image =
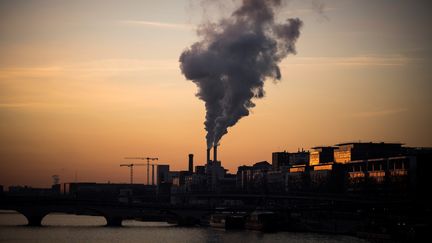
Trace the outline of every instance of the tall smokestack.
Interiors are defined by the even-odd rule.
[[[189,167],[190,168],[188,168],[190,173],[193,173],[193,154],[189,154],[189,165],[188,163]]]
[[[214,151],[214,155],[213,158],[215,163],[217,160],[217,145],[214,145],[213,150],[214,150],[213,153]]]
[[[207,163],[211,162],[210,161],[210,152],[211,148],[207,148]]]

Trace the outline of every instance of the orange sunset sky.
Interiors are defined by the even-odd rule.
[[[51,186],[51,175],[58,174],[62,182],[81,181],[110,182],[129,182],[129,170],[118,165],[127,162],[145,162],[124,160],[124,156],[142,156],[159,157],[158,163],[170,165],[172,170],[186,170],[188,153],[195,154],[195,165],[204,163],[205,157],[204,103],[195,96],[197,88],[181,74],[178,60],[180,53],[200,38],[195,33],[198,24],[228,16],[240,1],[217,1],[170,0],[150,1],[77,0],[73,1],[0,0],[0,185],[8,186],[12,185]],[[291,0],[278,9],[277,18],[299,17],[304,23],[297,45],[297,55],[290,55],[281,62],[282,79],[279,83],[268,79],[265,85],[266,97],[256,101],[257,105],[248,117],[243,118],[222,138],[218,156],[224,167],[235,173],[238,166],[265,160],[271,162],[271,152],[284,150],[291,151],[355,140],[370,141],[403,142],[408,146],[432,146],[432,68],[432,27],[431,2],[426,0],[349,0],[309,1]],[[145,167],[136,167],[134,180],[139,183],[145,182]]]

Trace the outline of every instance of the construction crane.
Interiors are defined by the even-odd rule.
[[[130,168],[130,184],[133,184],[133,167],[136,166],[143,166],[146,164],[141,164],[135,163],[137,164],[132,163],[130,164],[120,164],[120,167],[126,166]]]
[[[150,165],[152,165],[152,183],[154,186],[154,166],[155,164],[150,164],[150,161],[154,161],[159,159],[158,158],[144,157],[125,157],[125,159],[132,159],[147,160],[147,185],[150,185],[150,175],[149,171]]]

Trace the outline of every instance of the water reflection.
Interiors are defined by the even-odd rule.
[[[155,222],[141,222],[133,220],[125,220],[122,228],[103,227],[106,223],[104,217],[88,216],[82,216],[58,214],[49,214],[43,220],[43,227],[30,227],[24,226],[27,222],[24,216],[17,213],[11,212],[5,213],[0,211],[0,241],[53,242],[110,242],[114,241],[129,242],[174,242],[178,243],[203,242],[211,243],[226,242],[235,242],[233,243],[245,242],[249,243],[256,242],[290,242],[311,243],[318,242],[322,243],[333,242],[366,242],[353,237],[344,236],[303,233],[281,232],[268,234],[252,231],[228,231],[210,228],[192,227],[179,227],[165,223]]]

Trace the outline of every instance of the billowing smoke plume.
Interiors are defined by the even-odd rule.
[[[201,25],[197,33],[203,39],[195,43],[180,55],[180,67],[186,78],[193,81],[198,87],[197,96],[205,102],[206,114],[205,128],[207,132],[206,140],[209,149],[213,144],[217,145],[222,136],[227,133],[227,128],[236,124],[240,118],[249,115],[249,109],[255,106],[251,98],[264,98],[263,84],[266,78],[280,79],[281,75],[278,63],[290,53],[296,54],[295,44],[300,34],[300,29],[303,22],[297,18],[287,19],[285,23],[275,23],[274,16],[274,8],[280,7],[281,0],[243,0],[242,5],[233,12],[231,16],[216,23]]]

